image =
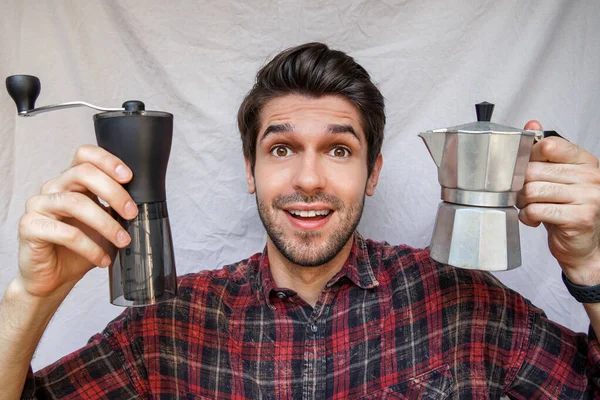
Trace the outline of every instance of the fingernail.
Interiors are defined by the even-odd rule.
[[[128,201],[125,206],[124,212],[125,210],[126,215],[133,217],[136,216],[138,209],[136,205],[131,201]]]
[[[130,174],[127,168],[122,165],[118,165],[116,169],[115,168],[115,172],[117,176],[120,180],[124,180],[128,178],[129,178]]]
[[[101,261],[100,266],[103,267],[108,267],[111,263],[111,258],[107,255],[105,255]]]
[[[129,242],[129,236],[124,230],[120,230],[117,234],[117,241],[119,244],[124,245]]]

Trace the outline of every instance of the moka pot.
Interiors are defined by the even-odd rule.
[[[477,121],[463,125],[427,131],[419,134],[425,143],[438,169],[438,180],[441,186],[441,201],[438,210],[430,247],[430,255],[436,261],[462,268],[495,271],[509,270],[521,266],[521,255],[518,213],[516,207],[517,193],[524,185],[525,174],[534,142],[546,136],[560,136],[551,130],[546,132],[523,130],[490,122],[494,105],[484,102],[476,105]]]

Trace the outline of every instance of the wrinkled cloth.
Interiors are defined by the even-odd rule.
[[[541,310],[485,272],[459,269],[436,263],[426,251],[364,239],[356,232],[351,254],[340,271],[326,284],[314,308],[289,289],[277,287],[271,275],[267,250],[223,269],[182,276],[177,300],[143,308],[130,308],[110,323],[103,332],[92,337],[87,346],[28,377],[23,398],[94,398],[123,399],[137,398],[302,399],[458,398],[497,399],[503,396],[520,399],[580,399],[598,395],[600,350],[596,337],[577,334],[548,320]]]
[[[8,0],[0,8],[0,79],[19,73],[38,75],[42,84],[37,106],[80,100],[105,107],[120,107],[125,100],[142,100],[148,109],[174,114],[174,132],[166,179],[167,199],[177,270],[180,275],[228,265],[263,250],[266,233],[257,212],[255,196],[248,194],[240,136],[235,116],[260,67],[285,48],[319,40],[352,56],[368,71],[386,99],[386,125],[383,149],[384,163],[375,195],[367,198],[359,229],[366,237],[420,247],[429,245],[441,196],[437,168],[418,132],[476,121],[474,104],[487,100],[496,104],[492,122],[520,128],[530,119],[538,119],[545,129],[555,130],[600,158],[600,95],[600,0],[535,0],[473,1],[407,0],[209,1],[187,0],[18,1]],[[96,144],[92,110],[81,108],[40,114],[32,118],[18,117],[15,104],[3,87],[0,91],[0,270],[0,291],[4,291],[17,272],[18,249],[17,232],[27,199],[38,194],[41,186],[67,169],[79,145]],[[123,310],[110,305],[108,272],[104,269],[93,269],[78,283],[49,324],[31,363],[35,371],[78,349]],[[545,229],[519,226],[523,267],[495,274],[504,284],[524,295],[556,321],[578,332],[586,332],[589,323],[584,308],[570,296],[562,281],[560,267],[548,249]]]

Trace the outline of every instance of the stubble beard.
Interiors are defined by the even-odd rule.
[[[355,231],[360,221],[364,206],[365,196],[360,200],[348,206],[343,203],[339,198],[319,193],[314,196],[308,196],[298,193],[286,196],[278,196],[269,207],[261,198],[257,190],[256,195],[257,206],[260,218],[270,239],[281,254],[291,262],[301,267],[317,267],[328,263],[337,256],[349,240]],[[323,201],[337,207],[333,210],[343,216],[338,228],[334,230],[321,246],[313,243],[322,236],[322,232],[307,232],[299,231],[292,233],[293,237],[286,237],[283,229],[278,228],[275,218],[275,212],[287,203],[296,202],[308,202]]]

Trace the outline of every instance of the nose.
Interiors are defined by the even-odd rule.
[[[325,188],[326,180],[326,172],[318,154],[311,152],[303,152],[297,161],[298,165],[292,179],[293,179],[292,184],[295,190],[310,195],[321,191]]]

